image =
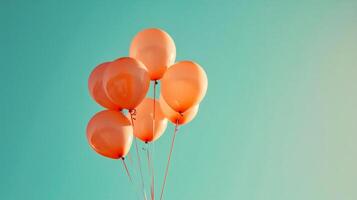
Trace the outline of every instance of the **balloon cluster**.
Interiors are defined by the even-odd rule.
[[[123,159],[128,155],[133,141],[137,145],[136,138],[146,143],[152,143],[161,137],[165,131],[168,119],[175,125],[175,129],[161,194],[161,199],[164,188],[172,150],[178,126],[190,122],[197,114],[199,105],[206,93],[208,82],[206,74],[200,65],[192,61],[181,61],[175,63],[176,49],[174,41],[165,31],[155,28],[150,28],[139,32],[134,38],[130,46],[130,57],[124,57],[98,65],[91,73],[88,82],[89,93],[95,101],[106,109],[95,114],[89,122],[86,131],[89,144],[99,154],[112,159],[122,159],[130,179],[131,177]],[[150,84],[153,80],[154,98],[146,97]],[[161,91],[159,100],[156,99],[156,86],[161,81]],[[154,199],[154,181],[152,181],[151,199]],[[138,159],[140,155],[136,146]]]

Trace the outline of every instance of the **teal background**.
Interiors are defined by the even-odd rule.
[[[357,199],[357,35],[357,1],[347,0],[255,1],[230,0],[222,1],[119,1],[63,1],[47,0],[29,1],[1,0],[0,9],[0,142],[0,199],[20,200],[24,199],[39,200],[85,199],[90,200],[135,199],[135,194],[124,172],[120,162],[102,157],[94,153],[86,142],[85,127],[91,116],[102,109],[90,97],[87,90],[87,79],[92,69],[99,63],[127,55],[129,43],[134,35],[143,28],[156,27],[164,29],[174,38],[177,48],[177,60],[191,59],[200,63],[207,72],[209,83],[208,91],[196,119],[179,130],[165,193],[165,199],[183,199],[310,200],[352,200]],[[160,186],[173,128],[169,126],[166,133],[155,145],[155,161],[157,173],[157,190]]]

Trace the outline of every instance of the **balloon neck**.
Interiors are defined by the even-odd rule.
[[[154,84],[157,85],[158,84],[158,80],[154,80]]]

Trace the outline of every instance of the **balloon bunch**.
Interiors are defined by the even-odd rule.
[[[120,58],[113,61],[100,64],[91,72],[88,82],[89,92],[95,101],[106,109],[95,114],[88,123],[86,133],[89,144],[99,154],[112,159],[121,159],[128,177],[133,182],[129,169],[125,161],[126,155],[133,162],[129,152],[134,140],[138,166],[141,177],[141,182],[144,199],[147,199],[141,167],[140,153],[138,149],[137,139],[147,144],[153,144],[165,131],[168,120],[175,125],[174,134],[172,140],[160,195],[160,200],[162,199],[174,144],[178,127],[191,121],[197,114],[199,105],[206,93],[208,82],[206,74],[200,65],[191,61],[181,61],[174,64],[176,56],[176,49],[174,41],[164,30],[152,28],[139,32],[134,38],[131,44],[129,57]],[[151,177],[151,200],[155,199],[155,187],[152,153],[147,149],[148,164]],[[153,81],[154,98],[146,97],[151,81]],[[158,101],[156,97],[156,87],[161,80],[161,93]]]

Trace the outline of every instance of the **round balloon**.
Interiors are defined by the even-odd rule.
[[[123,109],[134,109],[144,98],[149,88],[150,80],[146,67],[139,61],[133,58],[126,57],[120,58],[110,63],[107,67],[105,71],[103,80],[105,91],[110,100]]]
[[[156,99],[155,102],[155,121],[154,118],[154,99],[150,98],[145,98],[139,105],[136,109],[135,122],[134,131],[134,135],[138,138],[144,142],[152,142],[158,139],[164,132],[167,126],[167,120],[162,112],[158,101]]]
[[[191,61],[182,61],[175,64],[168,69],[163,78],[161,88],[161,93],[164,99],[171,108],[177,112],[182,113],[191,107],[200,103],[204,96],[207,90],[208,82],[206,74],[202,67],[196,63]]]
[[[175,60],[176,56],[176,48],[173,39],[165,31],[155,28],[149,28],[151,29],[146,29],[140,32],[134,37],[130,46],[130,56],[139,60],[143,62],[148,69],[149,74],[151,80],[159,80],[164,74],[167,68],[173,64]]]
[[[195,116],[197,115],[199,107],[199,104],[196,105],[190,108],[181,114],[172,109],[165,101],[162,97],[161,95],[159,101],[159,102],[161,109],[167,119],[168,118],[173,124],[176,124],[181,125],[186,124],[194,119]]]
[[[102,106],[109,109],[114,110],[118,110],[119,106],[113,103],[108,97],[105,92],[103,84],[103,77],[106,67],[109,63],[108,61],[97,66],[91,73],[88,80],[88,87],[90,94],[95,101]]]
[[[98,113],[92,117],[87,126],[86,133],[88,141],[91,147],[98,153],[106,157],[115,159],[122,158],[129,152],[132,143],[133,137],[133,128],[128,118],[120,112],[111,110],[106,110]]]

